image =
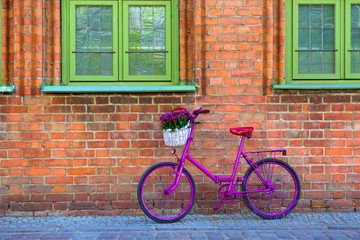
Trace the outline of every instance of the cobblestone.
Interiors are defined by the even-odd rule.
[[[120,240],[171,239],[203,239],[207,240],[216,239],[232,240],[239,239],[260,240],[267,239],[282,240],[301,239],[308,240],[335,239],[337,240],[360,239],[360,213],[293,213],[283,219],[275,220],[263,220],[254,215],[190,215],[186,217],[179,222],[171,224],[159,224],[143,216],[132,217],[128,216],[101,216],[67,217],[27,217],[23,218],[11,217],[0,218],[0,239],[67,239],[71,240],[80,239],[109,239]]]

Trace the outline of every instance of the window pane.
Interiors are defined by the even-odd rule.
[[[324,29],[323,32],[323,49],[328,50],[330,50],[335,49],[335,45],[334,38],[335,34],[334,29],[330,29],[332,28],[328,29]]]
[[[140,51],[140,29],[130,29],[129,32],[129,50],[132,51]]]
[[[136,53],[134,54],[129,54],[129,75],[141,75],[140,67],[141,61],[140,59],[141,55]]]
[[[351,73],[360,73],[360,4],[352,4],[351,7],[351,50],[356,50],[352,52],[350,52],[351,56],[351,64],[350,69]]]
[[[89,71],[88,72],[89,75],[100,75],[100,54],[96,53],[91,53],[93,54],[88,54],[88,62],[89,60],[88,67]]]
[[[309,42],[310,34],[310,30],[308,29],[299,29],[299,49],[304,50],[305,50],[309,49],[310,45],[309,47],[310,40]]]
[[[141,13],[141,8],[136,6],[133,6],[129,8],[129,28],[135,28],[139,29],[140,27],[141,16],[140,11]]]
[[[76,27],[77,29],[86,28],[87,26],[87,7],[85,6],[78,6],[76,10]]]
[[[165,6],[129,6],[129,52],[129,75],[166,75],[166,63],[165,59],[166,55],[165,53],[159,53],[166,51],[166,35],[165,12]],[[135,52],[141,52],[139,53],[133,53]]]
[[[112,50],[113,45],[112,38],[112,31],[110,30],[105,30],[101,32],[101,50],[104,51],[111,52]]]
[[[309,5],[310,7],[310,18],[311,26],[314,27],[321,27],[322,25],[322,17],[323,15],[322,10],[322,6],[324,5]]]
[[[89,6],[88,9],[88,16],[89,28],[95,29],[99,29],[100,27],[100,21],[101,17],[100,12],[100,7],[98,6]]]
[[[300,17],[299,18],[299,26],[302,27],[308,27],[309,25],[309,5],[300,5],[299,8],[299,16],[302,16]]]
[[[111,31],[112,27],[112,11],[111,7],[106,6],[102,6],[101,9],[101,28],[104,29],[109,28]]]
[[[151,53],[144,53],[146,54],[141,54],[141,68],[142,75],[153,75],[153,54]]]
[[[335,21],[334,16],[335,10],[334,5],[330,4],[319,5],[317,4],[310,4],[306,5],[299,5],[298,26],[298,74],[314,74],[329,73],[327,74],[335,73]]]
[[[153,30],[151,29],[142,29],[141,32],[141,50],[144,51],[152,51],[153,49],[154,44],[153,41]]]
[[[165,30],[163,29],[158,29],[154,30],[154,45],[155,51],[164,51],[165,49]]]
[[[323,73],[328,73],[330,74],[335,72],[335,57],[334,53],[330,52],[324,52],[323,55]]]
[[[333,27],[336,25],[334,25],[335,23],[333,6],[329,5],[323,5],[323,17],[324,21],[323,26],[326,27]]]
[[[322,34],[322,29],[318,28],[311,28],[310,35],[311,33],[311,43],[310,41],[311,46],[311,50],[321,50],[322,48],[322,39],[323,41]]]
[[[351,26],[354,27],[360,27],[360,5],[358,4],[352,4],[351,7]]]
[[[310,72],[309,66],[310,60],[310,53],[308,52],[299,52],[298,55],[298,70],[299,74],[306,74]]]
[[[154,7],[154,28],[159,28],[164,29],[165,27],[165,8],[163,7]]]
[[[76,55],[76,75],[87,75],[88,71],[87,60],[88,58],[87,53],[80,53]]]
[[[317,73],[322,73],[322,53],[318,52],[311,52],[310,57],[311,55],[310,73],[314,73],[319,74]]]
[[[352,52],[351,55],[351,73],[355,73],[360,74],[360,52]]]
[[[76,75],[87,76],[95,75],[96,76],[107,75],[112,75],[113,69],[113,58],[112,53],[105,53],[113,51],[113,38],[112,21],[113,17],[112,10],[112,6],[76,6],[76,28],[75,32],[76,36],[76,51],[80,52],[82,53],[76,53]]]
[[[111,54],[102,54],[100,55],[101,67],[102,65],[100,75],[112,75],[113,69],[112,70],[113,62],[113,55]]]
[[[76,51],[86,51],[87,49],[88,44],[87,43],[87,30],[85,29],[77,29],[76,32]]]
[[[141,27],[144,28],[153,28],[153,8],[155,7],[146,7],[142,6],[141,9]]]
[[[166,74],[165,63],[165,54],[163,53],[159,53],[161,54],[154,54],[154,75],[164,75]]]
[[[100,44],[100,31],[96,29],[89,29],[88,32],[88,51],[94,51],[99,52],[101,47]]]

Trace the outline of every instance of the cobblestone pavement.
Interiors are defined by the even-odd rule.
[[[319,239],[334,239],[338,240],[345,239],[360,239],[360,213],[293,213],[288,216],[279,220],[263,220],[254,215],[249,214],[243,215],[188,215],[179,222],[170,224],[159,224],[145,217],[115,216],[60,217],[28,217],[24,218],[8,217],[0,218],[0,239],[105,239],[139,239],[143,240],[150,239],[229,239],[249,239],[254,240],[259,239],[263,240],[266,239],[302,239],[306,240]]]

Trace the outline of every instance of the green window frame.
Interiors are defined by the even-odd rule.
[[[124,81],[167,81],[171,80],[171,55],[172,51],[171,46],[171,9],[170,2],[162,1],[135,1],[137,2],[129,1],[125,1],[124,4],[124,43],[125,54],[123,55],[124,69]],[[164,25],[166,26],[165,37],[165,48],[158,51],[153,48],[152,51],[157,52],[164,52],[162,53],[137,53],[143,50],[139,50],[131,49],[129,41],[130,37],[129,36],[131,31],[129,21],[129,8],[140,6],[144,7],[149,6],[155,6],[159,8],[165,10],[165,19]],[[153,57],[157,55],[162,55],[165,61],[165,75],[155,76],[143,76],[131,75],[130,71],[131,65],[130,60],[133,55],[137,55],[138,58],[145,57],[149,55]],[[142,29],[148,32],[152,30]],[[156,43],[156,38],[152,40]],[[148,7],[147,9],[152,9]],[[155,66],[152,67],[155,68]]]
[[[360,24],[360,12],[351,11],[355,7],[360,6],[360,0],[286,0],[285,8],[286,12],[285,20],[286,24],[285,61],[285,82],[275,85],[274,88],[285,89],[319,89],[334,88],[339,89],[356,88],[360,88],[360,72],[351,72],[351,64],[356,64],[355,68],[360,68],[360,50],[358,58],[357,53],[360,48],[360,38],[355,38],[360,32],[354,24]],[[311,61],[311,56],[321,56],[321,64],[314,59],[315,64],[304,70],[304,54]],[[329,18],[329,12],[325,13],[325,7],[329,11],[329,6],[333,6],[333,24],[325,25]],[[311,12],[311,7],[322,9],[319,18]],[[321,29],[321,40],[311,36],[312,31],[316,37],[316,28]],[[311,21],[316,21],[311,19],[321,18],[321,24],[313,26]],[[321,42],[321,47],[317,48],[312,46],[312,42]],[[325,71],[325,64],[332,65],[334,69]],[[333,42],[333,46],[326,48],[326,41]],[[321,66],[321,71],[316,71],[314,66]],[[307,16],[304,10],[309,5],[309,12]],[[309,16],[309,21],[305,24],[302,22]],[[332,35],[325,35],[326,32],[333,31]],[[333,36],[333,41],[328,39],[330,38],[326,36]],[[334,57],[326,58],[323,56],[331,56],[332,53]],[[315,71],[310,70],[312,66]]]
[[[140,85],[179,85],[179,39],[178,0],[137,1],[129,0],[63,0],[62,5],[62,83],[65,85]],[[153,53],[147,53],[142,50],[138,53],[133,53],[130,48],[129,19],[130,15],[129,11],[130,7],[139,7],[140,9],[159,8],[164,9],[165,13],[164,26],[162,30],[165,34],[163,42],[164,48],[159,54],[153,46]],[[76,11],[80,11],[80,7],[88,7],[88,9],[98,8],[102,9],[103,6],[110,6],[112,10],[112,50],[108,43],[106,53],[101,48],[101,30],[106,34],[110,27],[104,28],[100,27],[100,43],[98,48],[91,48],[94,44],[88,39],[92,39],[90,30],[85,35],[76,31],[82,32],[83,28],[77,27],[80,22],[84,22],[81,17],[86,15],[77,14]],[[132,64],[135,60],[129,58],[135,55],[147,56],[143,58],[152,61],[152,66],[142,58],[140,64],[145,67],[152,68],[152,73],[148,74],[145,70],[139,73],[134,74],[128,69],[137,64]],[[111,75],[108,70],[102,70],[102,65],[105,69],[109,66],[105,64],[98,64],[100,70],[93,68],[102,60],[101,56],[107,56],[106,64],[110,62],[109,53],[113,56],[112,60],[113,66]],[[100,14],[91,16],[87,9],[87,29],[93,29],[97,30],[91,26],[94,16],[99,16],[103,19],[101,14],[103,10],[99,10]],[[154,20],[153,27],[147,30],[139,29],[140,33],[152,34],[153,45],[156,45],[154,38],[156,29]],[[87,64],[78,66],[85,66],[87,70],[83,73],[79,73],[80,67],[77,68],[77,63],[86,62],[87,60]],[[100,73],[106,72],[106,75],[94,75],[92,72]],[[160,71],[157,71],[157,65],[165,66]],[[77,57],[86,59],[77,61]],[[139,41],[144,41],[141,35]],[[87,54],[87,58],[82,57]],[[94,60],[89,60],[92,56]],[[77,44],[82,42],[85,44]],[[79,48],[83,48],[80,52]],[[152,20],[155,19],[153,15]]]
[[[308,1],[294,0],[293,19],[294,38],[293,41],[293,79],[340,79],[340,40],[341,42],[340,33],[340,7],[339,9],[340,0],[319,0],[311,1],[311,5]],[[333,7],[334,12],[333,21],[333,28],[325,28],[324,17],[320,14],[313,15],[311,6],[317,6],[316,10],[321,10],[322,13],[324,7]],[[323,49],[326,41],[326,30],[333,31],[334,41],[334,46],[327,50]],[[332,60],[329,65],[333,65],[333,73],[327,73],[323,69],[326,65],[324,60],[325,56]],[[300,8],[307,9],[301,13],[306,14],[309,16],[300,16]],[[300,27],[299,21],[305,21],[308,23],[304,23],[304,27]],[[305,56],[303,62],[299,61],[299,56]],[[319,26],[313,26],[315,21],[313,18],[318,18],[315,20],[321,20],[314,24]],[[300,67],[303,68],[305,73],[301,73]],[[305,39],[305,43],[301,44],[300,41],[301,37],[303,42]],[[301,45],[309,45],[303,49]],[[300,33],[301,30],[305,30]],[[312,71],[317,73],[311,73]]]
[[[84,1],[71,1],[70,4],[70,27],[70,72],[70,81],[79,82],[96,82],[105,81],[110,82],[118,80],[118,59],[119,54],[118,45],[118,15],[117,2],[115,1],[94,2]],[[83,10],[92,11],[88,9],[99,10],[99,15],[105,15],[102,7],[111,7],[112,21],[111,29],[112,39],[111,49],[103,52],[113,52],[111,53],[95,53],[102,51],[100,42],[104,42],[104,38],[101,34],[101,30],[85,31],[80,28],[79,32],[88,32],[85,34],[81,34],[87,38],[87,46],[83,46],[83,44],[79,47],[77,43],[84,39],[78,39],[79,33],[77,36],[77,10]],[[101,56],[108,56],[112,56],[112,64],[111,75],[101,75],[103,65],[107,65],[101,61],[103,57]],[[84,71],[84,68],[87,68],[87,71],[98,72],[99,75],[89,75],[92,73],[82,74],[84,75],[77,74],[77,71]],[[100,17],[99,21],[92,21],[89,16],[85,24],[89,25],[95,22],[94,25],[106,21],[101,21],[103,17]],[[77,58],[84,61],[87,61],[87,66],[79,65],[83,68],[78,68],[78,62]],[[99,40],[99,49],[91,43],[89,39],[94,39]],[[91,60],[95,64],[90,65]],[[81,53],[84,52],[92,52],[94,53]],[[92,26],[86,26],[86,28],[90,28]],[[103,29],[101,25],[99,29]]]

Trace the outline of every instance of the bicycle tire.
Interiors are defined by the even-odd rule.
[[[175,171],[177,171],[179,165],[171,162],[161,162],[150,167],[142,176],[139,182],[137,191],[138,201],[143,212],[151,219],[160,223],[172,223],[180,220],[190,212],[194,204],[196,196],[196,185],[190,173],[184,168],[180,180],[179,184],[175,190],[170,194],[166,195],[163,190],[169,187],[173,183],[175,176]]]
[[[257,169],[262,176],[266,174],[265,180],[274,184],[274,191],[270,193],[266,194],[264,192],[260,193],[252,193],[257,195],[247,194],[243,195],[244,200],[249,209],[254,213],[264,219],[279,219],[289,214],[296,206],[300,198],[301,188],[299,179],[293,168],[281,160],[268,158],[268,159],[261,160],[255,163]],[[242,191],[249,191],[252,185],[254,186],[254,190],[262,187],[265,189],[264,185],[256,174],[253,167],[250,167],[245,174],[243,183],[242,184]],[[281,199],[277,198],[273,203],[272,195],[284,196],[289,196],[289,199]],[[284,176],[288,177],[290,181],[289,184],[285,182]],[[276,175],[274,173],[274,168],[276,172],[280,170],[280,174]],[[284,171],[284,175],[281,177],[281,171]],[[270,203],[266,206],[265,202],[269,202],[270,197]],[[293,186],[294,190],[290,190]],[[270,170],[272,171],[270,175]],[[249,184],[253,183],[253,185]]]

